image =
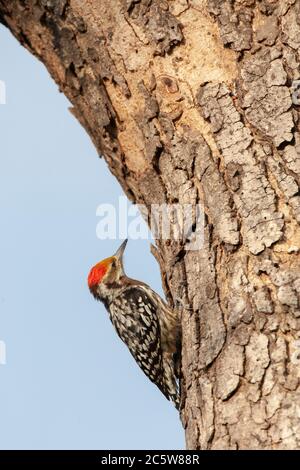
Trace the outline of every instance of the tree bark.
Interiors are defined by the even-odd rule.
[[[299,127],[300,91],[300,2],[295,0],[83,0],[0,0],[0,18],[24,46],[43,62],[58,85],[73,104],[72,111],[87,131],[131,201],[146,205],[170,203],[203,205],[205,213],[204,247],[192,252],[184,241],[157,240],[156,257],[160,264],[165,291],[170,303],[181,308],[183,339],[182,364],[182,418],[188,449],[295,449],[300,447],[300,367],[299,363],[300,311],[300,271],[299,260],[300,238],[300,138]]]

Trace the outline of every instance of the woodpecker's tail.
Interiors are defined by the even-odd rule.
[[[175,395],[170,395],[170,399],[178,411],[180,411],[180,394],[178,390],[178,393]]]
[[[169,355],[164,355],[164,388],[163,392],[168,399],[174,404],[177,410],[181,409],[180,408],[180,391],[177,379],[175,373],[175,365],[173,357]]]

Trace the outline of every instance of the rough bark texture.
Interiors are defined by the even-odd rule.
[[[300,448],[300,369],[297,351],[300,328],[300,275],[299,258],[300,236],[300,132],[299,127],[300,93],[300,2],[295,0],[38,0],[0,0],[0,17],[22,44],[43,61],[60,88],[73,103],[73,112],[87,131],[131,200],[149,206],[154,203],[203,203],[206,219],[204,249],[189,252],[185,243],[158,241],[155,254],[160,264],[167,296],[176,305],[181,298],[183,334],[183,402],[181,416],[186,431],[187,447],[193,449]]]

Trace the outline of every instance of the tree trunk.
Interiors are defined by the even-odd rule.
[[[300,447],[300,339],[300,268],[299,263],[300,223],[300,135],[299,128],[300,94],[300,2],[296,0],[96,0],[0,0],[0,18],[24,46],[40,59],[73,105],[72,111],[86,130],[130,199],[149,208],[154,203],[202,204],[205,212],[204,245],[201,250],[188,250],[187,241],[158,240],[155,254],[160,264],[166,294],[169,300],[182,311],[183,344],[182,359],[182,405],[181,416],[189,449],[295,449]]]

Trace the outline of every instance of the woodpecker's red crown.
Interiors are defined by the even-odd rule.
[[[112,262],[114,257],[109,257],[96,264],[90,271],[89,275],[88,276],[88,285],[90,288],[100,283],[105,275],[108,271]]]
[[[127,243],[127,238],[121,245],[117,251],[114,255],[103,260],[96,264],[90,271],[88,277],[88,285],[90,289],[101,283],[106,274],[111,270],[112,266],[119,264],[122,268],[122,259],[125,248]]]

